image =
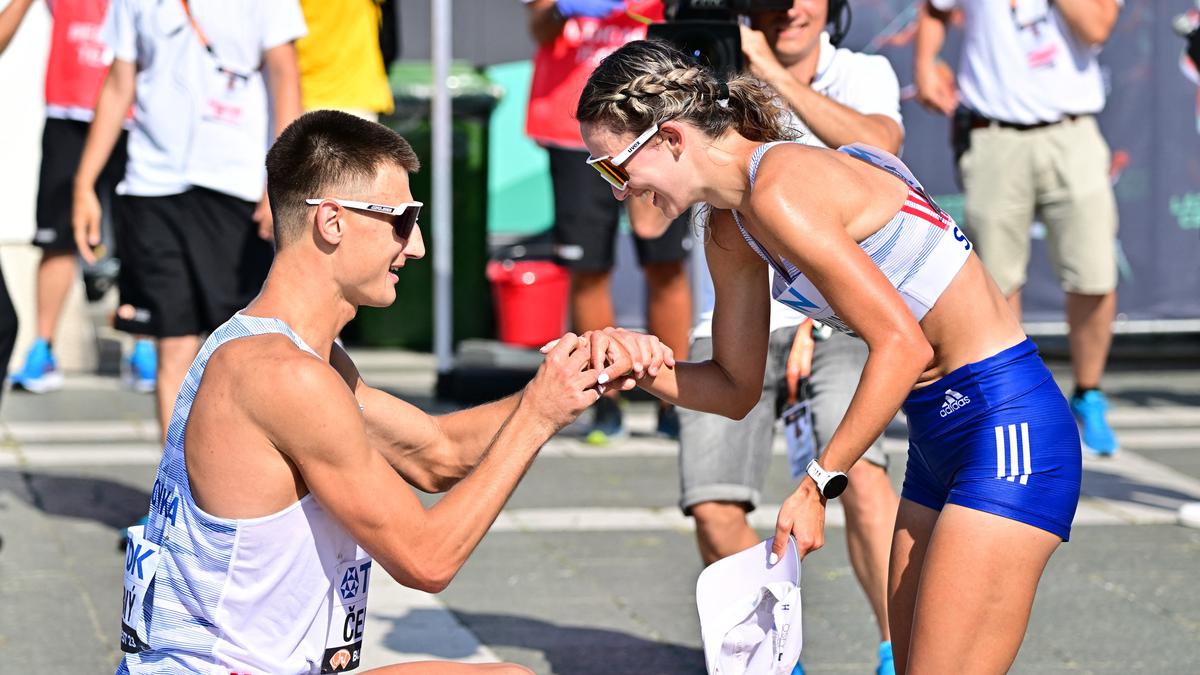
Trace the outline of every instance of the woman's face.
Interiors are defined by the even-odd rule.
[[[683,139],[686,132],[682,123],[669,122],[618,165],[628,177],[624,190],[613,187],[614,196],[621,201],[632,195],[648,195],[655,206],[671,219],[684,212],[696,201],[690,188],[691,172],[681,153]],[[615,133],[602,124],[583,124],[582,131],[584,142],[593,158],[605,157],[616,158],[632,144],[640,134],[635,132]],[[599,172],[594,180],[603,180]]]

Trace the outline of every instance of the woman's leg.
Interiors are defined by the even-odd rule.
[[[938,518],[923,558],[907,658],[907,672],[919,675],[925,673],[994,674],[1008,671],[1024,637],[1037,586],[1049,558],[1061,541],[1060,537],[1043,529],[992,514],[948,503]]]
[[[910,639],[921,574],[929,542],[940,515],[937,511],[902,497],[897,513],[893,537],[888,579],[888,618],[896,674],[903,675],[910,652]]]

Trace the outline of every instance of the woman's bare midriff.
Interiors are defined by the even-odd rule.
[[[933,360],[917,382],[917,388],[931,384],[959,367],[985,359],[1023,341],[1026,337],[1018,319],[1013,314],[1004,297],[975,254],[971,253],[963,266],[920,323],[922,329],[934,352]]]

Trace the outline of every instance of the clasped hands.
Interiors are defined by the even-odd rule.
[[[609,389],[627,391],[637,386],[639,380],[656,377],[663,367],[672,368],[676,365],[673,351],[655,336],[631,331],[621,328],[608,327],[603,329],[584,332],[574,338],[579,341],[578,347],[590,353],[585,369],[604,371],[598,379],[597,390],[602,394]],[[541,353],[548,353],[568,335],[547,344],[541,348]]]

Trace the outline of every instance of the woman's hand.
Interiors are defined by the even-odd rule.
[[[795,539],[797,550],[802,560],[808,553],[823,547],[826,500],[820,494],[812,478],[805,477],[795,491],[782,504],[778,515],[774,541],[770,561],[772,565],[779,561],[787,550],[787,542],[789,534]]]

